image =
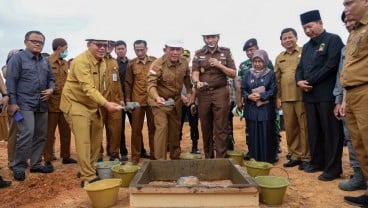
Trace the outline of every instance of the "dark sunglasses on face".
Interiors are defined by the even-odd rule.
[[[104,47],[106,49],[108,46],[108,44],[104,43],[100,43],[92,42],[96,47],[100,49],[100,48]]]
[[[45,43],[43,41],[35,40],[27,40],[33,44],[38,44],[42,45]]]

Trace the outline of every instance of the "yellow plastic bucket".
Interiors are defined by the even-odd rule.
[[[97,181],[93,183],[87,184],[84,188],[87,192],[92,204],[92,207],[97,208],[104,208],[114,206],[117,202],[119,188],[122,182],[121,179],[105,179],[103,180]]]
[[[244,159],[243,158],[243,152],[241,151],[233,151],[229,150],[228,152],[227,150],[227,156],[228,158],[232,158],[236,163],[242,166],[243,164]]]
[[[284,195],[289,184],[289,179],[275,176],[257,176],[256,175],[255,180],[260,187],[261,187],[260,192],[260,201],[265,204],[268,205],[281,205],[283,201]]]
[[[129,185],[136,173],[140,168],[139,166],[135,165],[131,165],[127,164],[129,165],[117,165],[112,167],[111,169],[113,173],[113,177],[116,178],[121,179],[122,181],[121,187],[129,187]]]
[[[245,162],[246,169],[248,174],[252,177],[260,176],[264,176],[269,175],[270,169],[274,166],[270,163],[257,161],[253,159],[250,160]]]

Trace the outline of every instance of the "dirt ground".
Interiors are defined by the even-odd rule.
[[[0,207],[22,207],[26,208],[31,207],[76,207],[80,208],[91,207],[91,204],[87,194],[80,186],[80,182],[76,175],[78,168],[76,164],[67,165],[63,165],[59,159],[53,163],[55,168],[54,172],[50,174],[32,173],[26,172],[26,180],[23,182],[14,181],[12,176],[12,172],[7,168],[7,161],[6,142],[0,140],[0,174],[4,179],[13,181],[12,186],[8,188],[0,189]],[[329,182],[321,182],[317,178],[320,173],[306,173],[297,169],[297,167],[287,169],[290,179],[290,184],[287,189],[282,207],[293,207],[308,208],[321,207],[326,208],[351,207],[343,202],[343,195],[350,195],[357,196],[364,193],[364,191],[357,191],[349,193],[342,191],[337,188],[339,182],[347,179],[352,172],[348,162],[347,148],[344,146],[343,163],[344,172],[342,178]],[[236,150],[247,151],[245,144],[244,133],[244,121],[240,122],[238,118],[234,118],[234,124],[235,146]],[[114,207],[129,207],[129,194],[127,188],[120,188],[118,199],[118,204]],[[191,143],[188,123],[185,123],[182,144],[182,151],[186,152],[190,151]],[[281,160],[274,165],[281,168],[286,159],[287,148],[284,132],[281,147],[282,145],[282,153],[278,154]],[[127,130],[126,135],[128,139],[127,146],[130,147],[130,127],[127,122]],[[73,139],[72,144],[72,157],[76,159],[76,153]],[[59,146],[57,141],[56,150],[59,158]],[[287,174],[275,171],[274,175],[278,175]],[[148,131],[144,129],[144,133],[145,139]],[[202,149],[202,143],[200,140],[200,149]],[[260,204],[261,208],[268,206]],[[144,146],[148,148],[148,143]],[[105,155],[105,160],[109,159]],[[140,164],[142,166],[143,160]]]

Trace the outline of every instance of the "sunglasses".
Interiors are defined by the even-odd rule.
[[[33,44],[38,44],[42,45],[45,43],[43,41],[35,40],[27,40]]]
[[[106,49],[108,46],[109,45],[105,43],[101,43],[91,42],[92,43],[99,49],[103,47],[104,48]]]

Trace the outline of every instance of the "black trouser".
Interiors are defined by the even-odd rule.
[[[343,132],[342,123],[339,119],[338,121],[333,114],[333,111],[335,104],[334,102],[323,102],[319,103],[305,103],[305,106],[307,118],[308,134],[311,156],[311,164],[316,167],[323,168],[325,173],[329,174],[333,176],[339,176],[342,172],[342,162],[343,138]]]
[[[180,136],[179,134],[180,141],[182,138],[182,133],[183,125],[187,117],[190,127],[190,134],[192,142],[192,144],[193,144],[197,145],[198,143],[199,136],[198,125],[198,113],[194,113],[196,114],[192,115],[190,109],[192,105],[196,105],[194,104],[187,106],[183,104],[182,107],[181,127]]]
[[[127,156],[128,152],[127,148],[126,147],[125,129],[125,124],[126,114],[128,117],[129,122],[131,125],[132,121],[132,114],[129,112],[127,112],[123,111],[122,116],[122,132],[121,136],[120,151],[121,156]]]

